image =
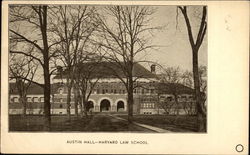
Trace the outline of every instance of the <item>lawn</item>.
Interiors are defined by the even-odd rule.
[[[128,121],[119,120],[113,117],[106,115],[96,115],[91,121],[89,125],[86,128],[87,131],[96,132],[102,131],[105,132],[153,132],[153,131],[136,125],[131,123],[128,123]]]
[[[9,115],[9,131],[43,131],[43,125],[44,119],[42,115],[27,115],[25,118],[20,115]],[[69,121],[66,115],[61,115],[59,116],[51,116],[51,131],[84,131],[84,129],[89,123],[91,119],[91,117],[89,118],[84,117],[82,118],[78,118],[74,116],[71,117],[71,121]]]
[[[93,114],[93,116],[78,118],[74,116],[71,117],[71,121],[69,121],[66,115],[63,115],[51,116],[51,132],[106,132],[154,132],[150,130],[133,124],[130,124],[126,121],[118,120],[106,114],[98,113],[100,114]],[[9,131],[33,131],[40,132],[44,131],[43,128],[43,124],[44,120],[42,115],[29,115],[25,117],[25,118],[20,115],[10,115],[9,118]]]
[[[196,116],[186,116],[182,115],[178,116],[170,115],[134,115],[134,121],[140,123],[149,125],[161,128],[175,132],[196,132],[197,130],[197,121]],[[124,115],[120,115],[118,116],[126,119],[128,117]]]

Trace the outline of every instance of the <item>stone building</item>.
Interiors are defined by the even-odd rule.
[[[88,111],[97,112],[103,112],[122,113],[127,111],[127,93],[124,85],[118,77],[114,76],[110,67],[116,71],[120,76],[120,78],[125,78],[120,68],[114,65],[107,62],[102,62],[94,65],[96,69],[92,77],[93,81],[98,75],[98,81],[93,89],[86,106]],[[162,114],[167,112],[162,106],[161,101],[168,99],[173,98],[173,96],[170,89],[167,88],[170,86],[160,83],[158,78],[155,73],[155,66],[151,66],[151,71],[147,70],[146,68],[139,64],[135,64],[133,71],[133,77],[137,79],[136,85],[138,86],[133,93],[134,97],[133,112],[136,114]],[[66,114],[67,89],[65,85],[66,79],[66,74],[64,70],[59,74],[55,75],[52,81],[51,87],[52,91],[51,96],[51,114]],[[43,95],[43,89],[37,85],[31,84],[27,93],[27,114],[43,114],[43,104],[44,100]],[[19,95],[14,83],[10,83],[9,110],[9,114],[22,114],[22,106],[19,102]],[[192,101],[193,89],[186,87],[182,85],[179,85],[179,98],[180,102],[187,101]],[[74,88],[71,94],[71,114],[75,114],[74,99]],[[83,69],[81,73],[89,71],[89,64],[85,64],[80,66]],[[185,114],[184,109],[182,109],[180,114]],[[161,89],[158,89],[160,85]],[[182,108],[183,106],[177,108]],[[106,66],[110,68],[104,67]]]

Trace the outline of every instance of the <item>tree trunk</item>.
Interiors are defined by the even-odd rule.
[[[70,105],[71,99],[71,89],[72,87],[70,83],[69,84],[69,79],[67,79],[67,116],[70,121],[71,117],[71,110],[70,112],[71,108],[71,103]]]
[[[193,70],[194,86],[195,90],[196,104],[196,108],[197,116],[198,128],[197,126],[198,131],[203,132],[207,131],[206,130],[206,126],[205,115],[202,109],[201,100],[200,86],[200,82],[198,68],[198,50],[193,49]]]
[[[178,95],[176,94],[174,94],[174,97],[176,105],[176,115],[179,115],[179,106]]]
[[[22,95],[20,99],[21,103],[23,106],[23,117],[27,116],[26,115],[27,108],[26,99],[26,95]]]
[[[83,102],[83,107],[82,108],[84,113],[86,117],[88,117],[87,110],[87,106],[86,108],[87,102],[87,101],[85,97],[84,98],[84,94],[81,95],[83,95],[83,99],[82,104]]]
[[[128,109],[128,122],[130,122],[130,124],[133,120],[133,101],[134,103],[133,98],[133,81],[132,76],[129,77],[128,86],[129,84],[128,89],[128,93],[127,91],[128,95],[128,105],[127,103]]]
[[[75,106],[74,104],[75,108],[75,114],[78,119],[78,108],[79,96],[79,92],[77,87],[75,87],[74,92]]]
[[[43,64],[44,76],[44,130],[49,132],[51,123],[50,111],[51,107],[50,100],[50,96],[51,90],[50,81],[49,62],[49,49],[47,37],[47,6],[45,5],[41,6],[39,6],[42,10],[40,13],[40,26],[42,37],[43,42],[43,46],[44,48],[42,52],[43,54],[44,66]]]
[[[45,83],[44,88],[44,118],[45,116],[44,121],[45,121],[44,124],[44,129],[45,131],[49,131],[50,129],[51,121],[50,114],[51,116],[50,111],[51,107],[50,100],[50,91],[51,93],[50,86],[50,80],[49,69],[49,65],[48,61],[44,60],[47,62],[45,63],[44,64],[44,79]]]
[[[80,116],[83,117],[83,101],[82,96],[79,101],[80,111]]]

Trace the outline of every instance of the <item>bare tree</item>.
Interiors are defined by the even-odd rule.
[[[95,60],[92,59],[90,62],[79,63],[77,66],[75,76],[75,80],[76,88],[78,88],[80,95],[79,105],[80,105],[81,116],[83,116],[83,112],[87,117],[87,104],[89,100],[90,95],[92,94],[94,90],[96,85],[99,80],[103,75],[101,72],[101,69],[99,64],[100,60],[101,59]]]
[[[163,99],[159,101],[159,103],[160,107],[164,110],[166,114],[170,114],[173,109],[173,107],[175,104],[176,103],[167,98],[163,98]]]
[[[74,80],[75,67],[78,61],[77,59],[82,56],[84,50],[87,50],[87,45],[91,36],[93,32],[97,26],[93,19],[94,19],[95,10],[93,7],[81,6],[77,6],[66,5],[62,6],[54,7],[52,15],[53,15],[54,19],[52,31],[55,36],[60,43],[54,49],[58,51],[59,57],[60,62],[56,63],[62,63],[65,70],[67,91],[67,115],[70,120],[70,113],[71,91],[73,86]]]
[[[171,107],[175,107],[175,111],[178,116],[179,114],[179,110],[181,106],[178,99],[180,94],[179,85],[180,83],[181,85],[183,80],[182,77],[182,73],[179,67],[168,67],[164,69],[163,68],[163,73],[161,78],[161,82],[168,84],[168,87],[170,91],[174,97],[174,100],[175,106],[171,106]]]
[[[38,67],[38,65],[33,63],[32,60],[32,58],[21,58],[19,57],[15,54],[11,54],[10,63],[9,67],[10,73],[9,77],[11,80],[14,79],[16,83],[15,85],[18,91],[19,96],[20,98],[20,102],[23,106],[23,116],[26,116],[27,106],[27,92],[32,82]],[[29,79],[29,81],[27,81],[24,79]]]
[[[54,52],[50,49],[58,42],[52,42],[49,34],[48,27],[53,19],[49,16],[49,12],[50,8],[46,5],[12,5],[9,12],[10,18],[10,25],[9,29],[10,33],[10,44],[16,43],[15,48],[10,48],[10,53],[18,54],[24,57],[28,57],[32,58],[32,60],[37,62],[42,69],[43,75],[44,84],[33,81],[32,82],[44,88],[44,122],[44,130],[50,130],[50,124],[51,120],[50,115],[50,108],[51,110],[50,99],[51,89],[50,84],[50,80],[51,74],[56,70],[51,70],[50,65],[50,60],[54,58]],[[22,78],[27,81],[31,81],[28,79]],[[35,50],[26,50],[31,48]]]
[[[154,46],[150,44],[151,32],[155,27],[150,26],[151,18],[155,10],[149,7],[143,6],[111,6],[104,9],[104,12],[109,16],[105,17],[100,17],[101,27],[100,31],[100,35],[101,41],[98,42],[98,44],[104,52],[105,54],[106,61],[110,62],[122,71],[122,73],[117,72],[114,68],[108,68],[113,71],[114,75],[122,81],[126,88],[128,95],[128,121],[131,122],[133,115],[133,102],[134,104],[133,95],[133,91],[135,88],[134,84],[139,77],[133,77],[134,65],[140,61],[135,59],[141,53],[146,51],[154,47]]]
[[[200,87],[199,70],[198,59],[198,55],[199,49],[202,44],[204,37],[206,33],[207,25],[206,19],[207,13],[207,7],[205,6],[203,6],[200,24],[198,33],[196,37],[196,42],[194,39],[194,33],[192,32],[192,28],[189,17],[187,11],[187,6],[178,6],[178,9],[181,10],[182,13],[184,17],[187,28],[189,40],[192,49],[192,53],[193,59],[192,57],[193,63],[193,74],[194,84],[196,99],[197,116],[198,124],[198,131],[206,131],[206,121],[205,116],[206,118],[206,112],[203,110],[205,109],[203,106],[201,96]]]

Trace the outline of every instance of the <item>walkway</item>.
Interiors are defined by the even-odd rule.
[[[170,133],[171,131],[156,127],[149,125],[144,124],[135,122],[132,123],[138,126],[152,130],[159,133]],[[128,121],[125,119],[117,116],[111,115],[109,114],[110,117],[113,117],[119,120]]]
[[[109,113],[102,112],[95,115],[94,115],[92,119],[85,129],[85,131],[94,132],[138,132],[147,133],[154,132],[154,131],[144,127],[139,126],[134,124],[130,124],[126,121],[112,117],[111,118]]]

